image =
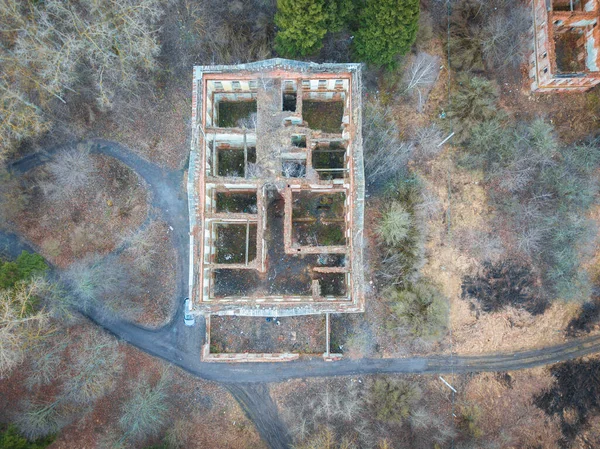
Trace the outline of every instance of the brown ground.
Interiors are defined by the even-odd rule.
[[[523,78],[520,85],[513,83],[500,83],[501,93],[500,104],[509,111],[517,121],[530,121],[536,118],[543,118],[553,124],[558,135],[562,142],[568,144],[587,137],[595,133],[600,123],[600,87],[598,86],[585,93],[559,93],[533,94],[530,90],[530,85],[526,73],[526,68],[522,67]]]
[[[502,248],[497,250],[487,242],[482,242],[477,235],[489,233],[493,210],[487,203],[486,193],[479,174],[457,168],[453,161],[454,148],[447,146],[444,152],[431,162],[416,168],[424,177],[442,205],[443,215],[430,223],[427,248],[428,263],[421,272],[439,284],[450,301],[453,350],[462,353],[476,353],[525,349],[564,342],[564,330],[569,321],[579,313],[580,305],[556,302],[542,315],[534,317],[526,313],[510,308],[502,312],[477,316],[468,303],[460,298],[462,277],[467,274],[473,274],[478,267],[478,263],[485,258],[502,257]],[[528,82],[524,77],[522,84],[500,83],[501,93],[500,104],[517,121],[528,121],[541,117],[553,124],[560,139],[565,145],[586,137],[596,129],[600,119],[600,89],[596,88],[584,94],[531,94]],[[448,71],[443,69],[426,106],[424,114],[417,114],[406,105],[395,105],[399,124],[409,137],[414,129],[431,121],[439,121],[438,115],[446,99]],[[433,48],[429,49],[433,54],[445,55],[436,51],[436,42],[432,41]],[[443,346],[449,349],[449,337]],[[452,191],[449,200],[449,185]]]
[[[455,385],[460,385],[456,408],[459,416],[462,408],[471,405],[476,405],[481,412],[479,426],[483,432],[483,441],[489,441],[496,440],[504,449],[514,449],[528,447],[553,448],[558,447],[558,441],[561,436],[560,424],[557,419],[548,417],[542,410],[533,405],[532,398],[554,382],[547,368],[537,368],[529,370],[506,373],[487,373],[477,374],[469,378],[463,376],[462,380],[455,383],[451,377],[447,379]]]
[[[264,317],[216,316],[211,317],[211,353],[275,353],[286,352],[316,354],[321,354],[325,352],[325,317],[320,315],[307,315],[309,316],[286,317],[275,318],[268,323]]]
[[[261,449],[265,447],[254,426],[246,417],[235,401],[224,388],[214,383],[198,379],[176,368],[170,368],[173,381],[173,385],[170,391],[170,423],[168,428],[177,428],[186,448],[198,448]],[[117,430],[121,402],[130,395],[132,381],[146,374],[151,381],[156,381],[167,366],[157,359],[128,345],[120,345],[125,357],[124,368],[114,391],[98,401],[90,412],[86,414],[81,410],[76,415],[75,420],[61,431],[56,441],[50,447],[54,449],[91,449],[96,448],[104,436],[112,430]],[[0,381],[0,422],[10,422],[14,413],[18,410],[18,404],[30,394],[24,385],[27,367],[24,365],[14,370],[10,377]],[[49,399],[59,390],[57,385],[46,389],[39,397]],[[134,446],[140,448],[159,443],[158,439]]]
[[[339,438],[347,438],[359,447],[379,448],[382,441],[387,441],[389,448],[422,447],[434,447],[414,444],[413,435],[407,420],[402,423],[386,423],[376,419],[376,406],[368,401],[372,398],[370,394],[372,384],[379,376],[346,376],[342,377],[317,379],[313,378],[295,379],[280,383],[270,384],[271,395],[279,410],[281,416],[287,424],[296,444],[304,437],[310,435],[311,425],[321,429],[325,426],[335,429]],[[423,393],[421,399],[414,405],[413,410],[424,409],[431,415],[440,418],[438,426],[452,426],[451,413],[451,404],[448,393],[437,378],[426,376],[408,375],[390,377],[416,384]],[[337,409],[343,409],[355,401],[358,396],[359,403],[349,417],[341,418],[337,415]],[[317,413],[318,418],[313,421],[312,412]],[[439,447],[450,447],[443,444]]]
[[[139,286],[139,290],[131,301],[143,309],[142,315],[135,318],[135,322],[150,327],[160,327],[169,321],[175,309],[174,299],[176,287],[176,269],[175,265],[176,253],[170,238],[171,231],[166,223],[161,221],[154,221],[149,223],[144,232],[148,235],[152,250],[148,269],[141,269],[137,254],[131,248],[124,251],[120,256],[125,266],[130,266],[136,268],[135,283]]]
[[[449,154],[443,154],[430,165],[431,173],[427,176],[444,208],[449,214],[451,226],[448,232],[445,223],[430,223],[430,239],[427,246],[429,257],[422,273],[439,284],[450,301],[453,351],[465,354],[517,350],[559,343],[564,341],[564,330],[569,321],[579,313],[580,306],[573,303],[556,302],[540,316],[532,316],[528,313],[510,308],[500,312],[477,314],[461,296],[462,277],[474,273],[483,257],[494,257],[485,244],[475,241],[473,235],[464,233],[475,229],[484,233],[490,231],[489,220],[494,212],[487,205],[486,193],[476,176],[453,165]],[[447,189],[448,172],[451,180],[452,194],[449,204]]]
[[[418,384],[422,392],[422,398],[412,409],[422,409],[440,418],[442,423],[455,430],[454,444],[458,447],[501,447],[505,449],[536,447],[547,449],[556,448],[561,437],[560,423],[557,418],[548,416],[533,404],[533,398],[552,385],[554,381],[547,367],[514,372],[470,374],[457,376],[448,375],[443,377],[458,390],[453,399],[450,389],[436,376],[400,376],[404,380]],[[368,396],[369,383],[377,377],[342,377],[334,379],[298,379],[270,385],[271,395],[293,433],[301,430],[300,412],[315,396],[327,392],[334,393],[331,401],[335,404],[335,385],[360,382],[358,389]],[[379,435],[388,437],[392,447],[411,447],[417,438],[407,441],[409,432],[428,432],[429,430],[398,428],[385,431],[381,426]],[[463,430],[462,418],[464,411],[474,407],[480,414],[474,425],[481,431],[481,436],[474,441],[468,442]],[[594,417],[586,432],[590,434],[599,433],[592,425],[600,418]],[[355,423],[361,423],[361,417],[356,414]],[[440,447],[449,447],[449,441]]]
[[[96,165],[97,171],[89,185],[83,192],[79,192],[68,200],[61,201],[51,200],[45,197],[39,188],[33,188],[31,200],[25,210],[18,218],[18,229],[28,241],[32,242],[43,256],[59,267],[65,267],[75,261],[93,253],[105,254],[113,250],[124,233],[139,227],[147,215],[147,191],[141,178],[126,166],[113,158],[102,155],[90,155]],[[26,174],[27,180],[32,187],[42,174],[43,167],[39,167]]]
[[[161,86],[154,90],[157,94],[155,98],[150,95],[144,96],[129,112],[118,114],[126,118],[117,118],[102,128],[103,137],[121,142],[143,157],[158,165],[175,169],[182,168],[189,154],[189,140],[192,106],[191,102],[192,88],[191,76],[192,72],[190,67],[190,77],[189,82],[178,82],[176,86],[165,87]]]

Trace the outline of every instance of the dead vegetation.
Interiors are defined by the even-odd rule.
[[[211,317],[211,353],[285,353],[322,354],[326,352],[325,335],[325,317],[320,315],[309,315],[307,316],[266,318],[262,317],[226,316],[222,317],[216,316]]]
[[[552,366],[550,370],[555,382],[534,398],[535,405],[544,411],[550,416],[557,416],[560,421],[563,439],[560,445],[564,447],[570,447],[581,431],[587,428],[591,417],[597,417],[600,413],[600,405],[598,401],[600,385],[600,362],[595,358],[583,360],[575,360]]]
[[[343,378],[324,380],[294,380],[272,386],[271,392],[291,430],[296,442],[295,447],[304,448],[323,447],[318,445],[328,441],[335,441],[338,447],[348,448],[371,447],[378,448],[402,446],[421,448],[448,443],[454,434],[451,421],[447,417],[450,404],[439,391],[432,389],[428,379],[408,376],[401,379],[392,377],[356,378]]]
[[[121,235],[140,226],[148,210],[146,189],[140,177],[119,161],[104,155],[89,154],[89,148],[67,148],[64,153],[60,150],[47,165],[32,170],[25,176],[29,201],[18,217],[17,222],[20,230],[28,240],[38,247],[43,255],[56,265],[64,267],[76,260],[95,253],[105,253],[115,248]]]
[[[91,324],[81,324],[64,330],[41,346],[33,348],[36,355],[0,383],[0,421],[5,422],[17,422],[22,431],[32,436],[60,430],[53,446],[68,449],[76,440],[80,447],[100,447],[122,441],[129,447],[141,448],[165,442],[175,447],[191,447],[197,444],[207,447],[223,447],[235,449],[264,447],[255,429],[225,389],[211,382],[202,381],[178,370],[169,370],[164,364],[134,348],[118,344],[115,339],[93,328]],[[210,430],[216,426],[224,433],[218,436]],[[43,379],[38,376],[40,368],[45,374]],[[125,424],[125,431],[120,428],[120,420]]]

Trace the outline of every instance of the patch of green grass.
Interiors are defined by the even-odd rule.
[[[302,106],[302,117],[308,124],[309,128],[316,130],[320,130],[326,133],[341,133],[341,129],[344,107],[343,101],[326,101],[304,100]]]
[[[257,113],[257,103],[255,99],[251,101],[225,102],[226,101],[219,102],[218,107],[219,112],[218,119],[218,126],[222,128],[230,128],[238,126],[238,121],[248,118],[253,113]]]

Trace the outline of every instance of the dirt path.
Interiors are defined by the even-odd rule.
[[[319,377],[348,375],[391,374],[413,373],[426,374],[453,374],[488,371],[510,371],[548,365],[600,352],[600,336],[592,336],[571,341],[563,344],[532,350],[504,353],[494,353],[477,356],[447,355],[390,359],[373,359],[343,360],[335,362],[326,362],[317,357],[282,363],[209,363],[200,361],[199,354],[201,340],[198,336],[200,328],[191,329],[177,323],[173,323],[157,331],[147,330],[122,321],[107,322],[92,311],[89,315],[90,319],[122,339],[147,352],[179,366],[189,372],[203,378],[227,384],[277,382],[293,378]],[[190,340],[186,335],[193,336]],[[200,323],[201,330],[204,323]]]
[[[188,220],[187,197],[183,184],[184,170],[170,170],[162,168],[142,158],[124,146],[114,142],[101,139],[92,139],[87,142],[92,143],[92,153],[107,155],[121,161],[144,179],[148,186],[151,196],[150,205],[171,228],[171,241],[177,252],[176,268],[178,275],[176,281],[177,285],[176,297],[183,298],[187,295],[188,272],[187,268],[189,241],[188,233],[189,225]],[[64,148],[68,145],[61,145],[49,149],[45,151],[31,154],[10,164],[11,170],[16,174],[20,175],[51,160],[52,154]],[[0,240],[0,251],[2,248],[2,240]]]
[[[199,357],[204,331],[204,320],[198,319],[195,328],[184,327],[182,316],[183,310],[179,307],[170,323],[162,328],[151,330],[118,319],[108,318],[99,310],[90,310],[86,312],[89,319],[126,342],[150,354],[172,363],[197,376],[226,384],[246,413],[255,423],[261,435],[272,449],[289,447],[290,438],[264,383],[296,378],[350,375],[418,373],[427,374],[444,374],[489,371],[510,371],[552,364],[600,352],[600,336],[588,337],[549,347],[520,352],[487,354],[479,356],[436,356],[395,359],[366,359],[325,362],[319,358],[304,359],[285,363],[248,363],[228,364],[201,362]],[[172,241],[177,251],[177,297],[182,299],[187,291],[188,275],[188,238],[187,201],[183,185],[183,171],[162,169],[143,159],[119,144],[98,139],[96,152],[112,156],[129,166],[145,179],[152,193],[152,205],[162,214],[162,218],[173,228]],[[23,249],[32,250],[18,235],[0,232],[0,250],[14,257]],[[58,148],[30,156],[11,164],[14,171],[22,173],[49,160],[49,155]]]
[[[267,385],[262,383],[239,383],[227,385],[227,388],[238,402],[247,416],[255,425],[261,437],[268,445],[272,449],[286,449],[291,447],[292,441],[285,425],[281,420],[279,416],[277,407],[272,399]]]

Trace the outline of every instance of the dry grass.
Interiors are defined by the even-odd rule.
[[[464,385],[464,392],[461,396],[459,403],[475,404],[482,412],[480,423],[484,441],[497,441],[506,449],[529,447],[538,447],[549,448],[556,447],[561,436],[560,424],[558,419],[548,417],[542,410],[533,405],[532,400],[533,396],[552,384],[553,380],[546,367],[529,370],[507,373],[484,373],[476,375]]]
[[[475,230],[484,235],[491,233],[490,222],[495,212],[488,206],[485,190],[476,176],[455,166],[451,161],[450,149],[430,164],[431,172],[425,175],[432,185],[450,219],[450,229],[445,222],[430,222],[430,240],[428,244],[428,262],[423,270],[423,274],[437,281],[450,300],[451,310],[450,314],[454,351],[467,354],[501,351],[511,351],[560,343],[565,340],[564,330],[569,321],[579,313],[580,305],[555,302],[544,314],[534,317],[527,313],[511,308],[495,313],[479,313],[471,308],[469,303],[461,298],[461,284],[464,276],[475,272],[479,264],[478,256],[497,258],[501,256],[503,249],[492,246],[483,239],[477,242],[471,240],[473,233],[466,238],[462,235],[465,230]],[[451,180],[452,194],[449,201],[447,184],[448,174]]]

